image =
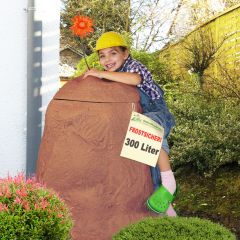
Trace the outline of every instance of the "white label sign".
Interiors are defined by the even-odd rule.
[[[132,112],[126,136],[123,145],[122,150],[120,156],[130,159],[155,167],[157,162],[162,144],[164,133],[164,128],[154,121],[146,116],[136,112]]]

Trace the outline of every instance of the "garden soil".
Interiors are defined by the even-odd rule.
[[[139,96],[135,87],[124,84],[103,80],[92,77],[85,79],[79,77],[70,81],[62,87],[49,104],[46,114],[44,132],[40,147],[37,165],[37,178],[49,188],[53,188],[68,204],[74,220],[74,227],[72,231],[72,236],[74,240],[82,239],[87,240],[110,240],[112,235],[127,225],[150,215],[146,208],[145,202],[153,190],[148,166],[135,161],[120,157],[121,150],[129,122],[132,110],[140,111]]]

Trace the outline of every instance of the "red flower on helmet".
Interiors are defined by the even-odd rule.
[[[75,16],[70,20],[74,23],[73,24],[70,28],[72,30],[73,34],[79,36],[80,38],[84,38],[85,37],[94,31],[92,27],[93,25],[93,20],[90,18],[86,16]]]

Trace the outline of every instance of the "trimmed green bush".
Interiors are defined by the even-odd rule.
[[[237,240],[234,234],[224,227],[218,224],[212,222],[208,220],[196,218],[176,217],[177,218],[170,217],[166,217],[160,218],[146,218],[134,224],[129,225],[121,230],[113,236],[112,240]]]
[[[19,176],[0,179],[0,240],[31,240],[66,240],[70,239],[70,233],[73,223],[68,208],[62,199],[54,192],[47,189],[42,185],[37,182],[33,177],[26,180],[23,174],[17,175]]]

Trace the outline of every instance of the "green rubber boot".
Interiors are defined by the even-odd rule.
[[[177,194],[172,195],[162,184],[148,199],[147,202],[147,207],[151,210],[157,213],[165,213],[167,210],[170,204],[175,199],[175,195]]]

